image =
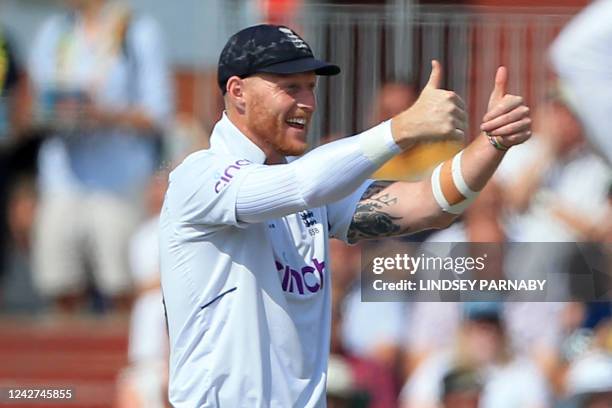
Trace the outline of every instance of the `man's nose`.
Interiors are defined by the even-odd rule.
[[[314,92],[310,90],[308,90],[300,93],[300,94],[297,100],[298,106],[303,109],[312,112],[316,109],[316,98]]]

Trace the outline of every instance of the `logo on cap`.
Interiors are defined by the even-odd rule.
[[[302,48],[309,49],[308,45],[297,35],[291,30],[285,27],[281,27],[277,28],[283,33],[286,34],[289,39],[296,47],[297,48]]]

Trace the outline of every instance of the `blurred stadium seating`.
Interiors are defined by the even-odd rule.
[[[57,401],[53,403],[53,407],[107,408],[113,406],[115,398],[115,384],[118,371],[127,364],[128,321],[111,318],[89,318],[59,321],[42,319],[4,318],[0,321],[0,387],[41,388],[71,388],[75,394],[74,399],[63,403]],[[26,404],[19,402],[18,407],[35,407],[50,406],[41,402],[34,404]]]

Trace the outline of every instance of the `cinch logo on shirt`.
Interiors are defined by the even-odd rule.
[[[224,170],[223,174],[217,182],[214,187],[214,191],[218,194],[224,187],[228,185],[234,176],[236,172],[245,166],[252,164],[249,160],[241,159],[230,165]]]
[[[315,258],[312,259],[314,266],[305,266],[299,271],[277,261],[275,261],[276,267],[279,272],[283,271],[282,289],[286,292],[304,294],[306,290],[311,293],[315,293],[323,289],[323,285],[325,274],[325,262],[320,262]]]

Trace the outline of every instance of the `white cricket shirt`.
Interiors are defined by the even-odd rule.
[[[265,154],[238,130],[224,114],[213,130],[210,149],[193,153],[172,172],[160,222],[160,242],[162,285],[167,312],[171,350],[169,396],[174,407],[324,407],[331,318],[331,290],[327,252],[328,235],[344,239],[357,203],[369,183],[365,182],[354,193],[335,203],[255,224],[242,223],[236,219],[236,198],[242,182],[250,171],[265,162]]]

